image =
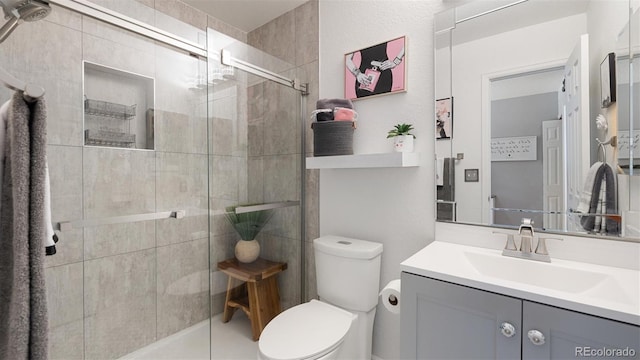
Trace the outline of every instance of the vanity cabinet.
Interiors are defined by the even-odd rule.
[[[640,327],[628,324],[554,307],[403,272],[402,277],[401,338],[401,354],[403,359],[562,359],[586,357],[595,358],[622,358],[614,353],[599,357],[599,352],[616,350],[633,352],[626,357],[637,358],[640,354]]]

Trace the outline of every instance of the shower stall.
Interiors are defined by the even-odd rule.
[[[45,20],[22,24],[0,44],[0,65],[15,77],[44,87],[48,113],[48,165],[50,170],[53,221],[59,237],[58,253],[46,258],[46,277],[49,318],[49,346],[51,359],[179,358],[210,359],[234,357],[227,329],[250,327],[241,313],[224,325],[220,318],[227,288],[227,276],[216,269],[218,262],[234,257],[234,247],[239,237],[224,215],[228,207],[238,206],[274,209],[272,218],[258,236],[262,258],[287,263],[287,269],[277,276],[282,310],[303,302],[305,278],[305,96],[307,92],[296,67],[219,32],[186,24],[141,1],[120,1],[50,0],[52,11]],[[0,88],[0,100],[9,100],[12,91]],[[257,345],[249,338],[240,340],[253,347]]]

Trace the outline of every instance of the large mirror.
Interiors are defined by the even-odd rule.
[[[436,151],[437,220],[513,228],[517,228],[524,217],[533,219],[535,228],[543,231],[573,233],[629,240],[640,240],[640,17],[636,0],[485,0],[469,2],[435,15]]]

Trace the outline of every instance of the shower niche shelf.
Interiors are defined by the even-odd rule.
[[[86,99],[85,100],[85,114],[110,118],[125,120],[132,120],[136,115],[136,104],[130,106],[103,101]]]
[[[94,146],[139,149],[154,149],[154,125],[153,112],[154,90],[154,79],[84,61],[84,144],[88,146]],[[147,111],[138,111],[142,108]]]
[[[97,124],[97,128],[91,129],[85,129],[85,145],[131,148],[136,146],[136,135],[131,132],[131,126],[130,121],[134,120],[136,116],[136,104],[130,106],[99,100],[85,99],[84,104],[86,124]]]

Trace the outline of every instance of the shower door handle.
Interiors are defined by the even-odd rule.
[[[235,208],[235,213],[237,214],[250,212],[266,210],[295,206],[299,205],[301,203],[298,201],[282,201],[284,202],[279,202],[259,204],[253,205],[239,206]]]
[[[138,214],[122,216],[100,218],[68,221],[59,222],[55,228],[61,231],[67,231],[88,227],[104,225],[128,223],[153,220],[170,218],[183,219],[186,215],[186,210],[175,210],[177,211],[172,211],[152,213]]]

